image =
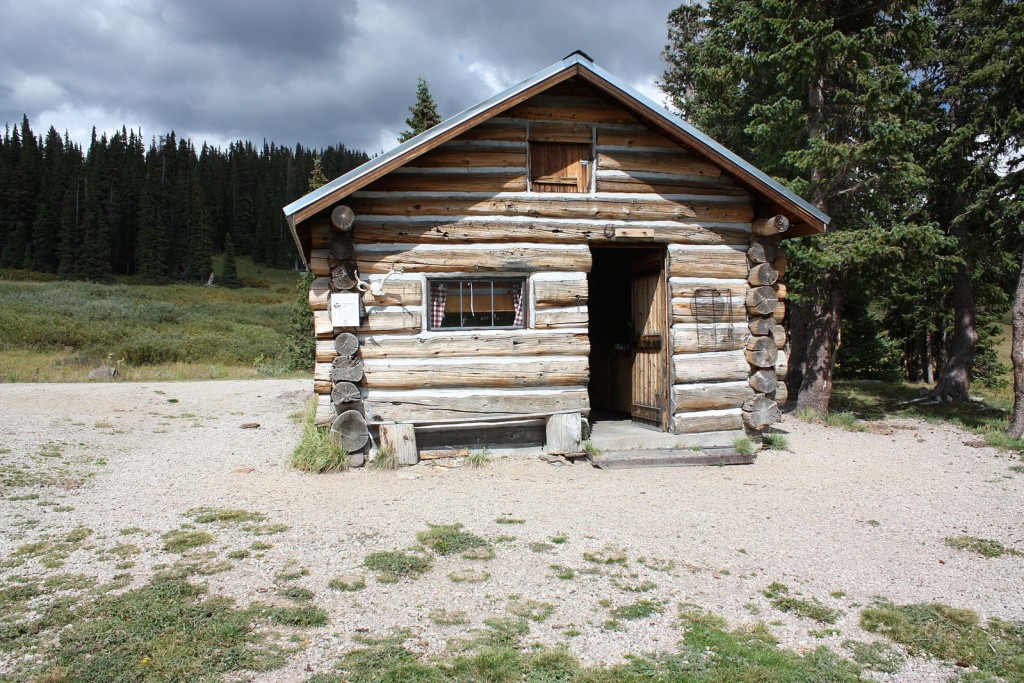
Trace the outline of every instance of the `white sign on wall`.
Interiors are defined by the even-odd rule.
[[[362,293],[342,292],[335,292],[330,295],[330,307],[332,326],[336,328],[341,327],[359,327],[362,311]]]

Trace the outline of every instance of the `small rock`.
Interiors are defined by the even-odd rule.
[[[243,467],[235,470],[231,473],[241,474],[245,475],[255,471],[256,467]]]
[[[115,379],[117,372],[116,367],[110,367],[106,365],[102,365],[88,373],[88,379],[105,380]]]
[[[240,429],[256,429],[260,427],[260,423],[252,422],[247,422],[249,423],[244,423],[240,425]]]
[[[975,439],[971,440],[963,441],[963,445],[973,448],[981,448],[987,445],[985,441],[981,439]]]
[[[362,467],[365,463],[365,455],[362,453],[356,453],[352,454],[349,454],[349,466],[357,468]]]

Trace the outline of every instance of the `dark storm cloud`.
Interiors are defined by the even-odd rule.
[[[147,136],[175,130],[180,134],[221,144],[237,138],[319,146],[340,142],[375,153],[389,148],[404,125],[418,75],[427,78],[443,115],[453,115],[580,48],[622,79],[651,93],[651,85],[661,72],[660,51],[665,41],[665,19],[674,2],[603,0],[572,5],[531,0],[514,3],[462,0],[428,2],[409,0],[276,2],[271,0],[183,2],[97,0],[78,2],[0,0],[0,119],[15,124],[27,113],[37,131],[50,124],[82,141],[93,124],[106,131],[122,126],[141,127]]]

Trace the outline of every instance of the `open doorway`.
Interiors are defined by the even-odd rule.
[[[664,247],[636,246],[592,246],[593,263],[588,283],[588,295],[591,381],[589,387],[592,421],[630,419],[633,423],[664,431],[667,427],[670,411],[669,344],[670,317],[665,270],[665,251]]]

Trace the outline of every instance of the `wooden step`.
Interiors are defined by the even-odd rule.
[[[598,457],[588,458],[592,465],[600,469],[615,469],[661,467],[690,466],[731,465],[752,464],[756,458],[756,454],[747,455],[738,453],[731,447],[718,447],[716,448],[705,448],[698,451],[685,449],[657,449],[610,451],[601,453]]]

